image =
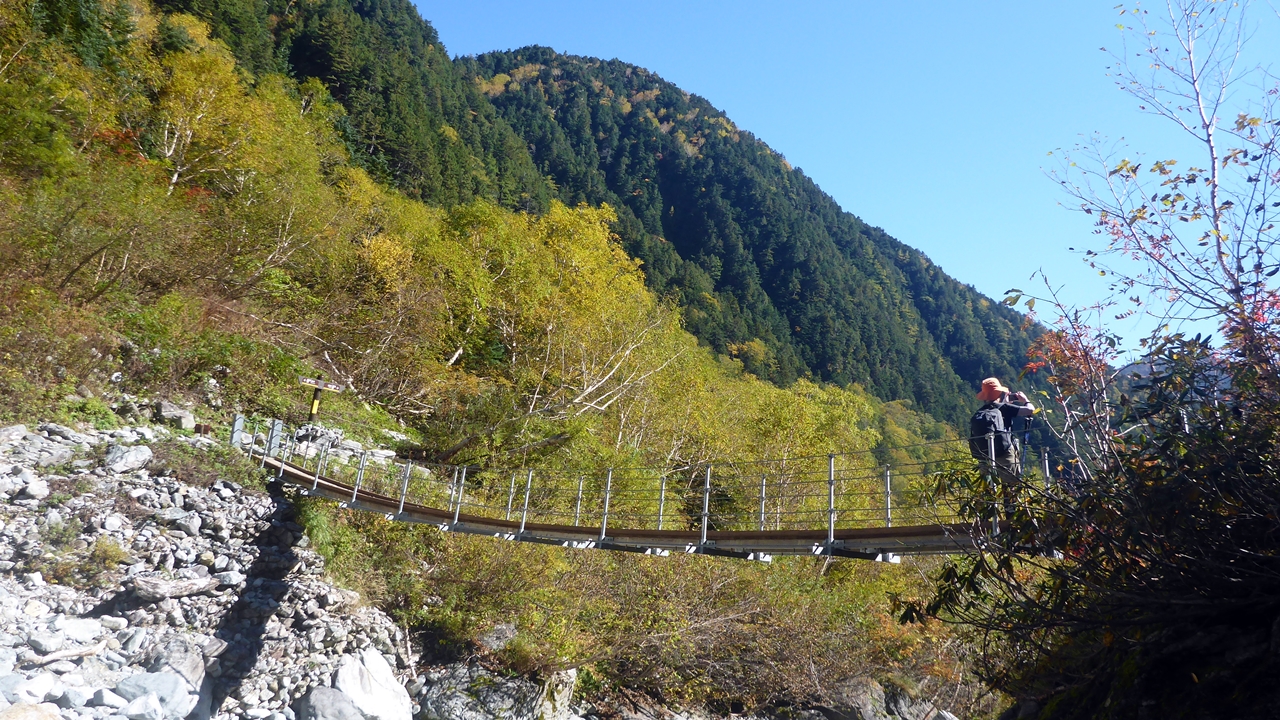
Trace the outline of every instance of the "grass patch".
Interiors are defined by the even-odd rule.
[[[59,405],[59,419],[66,424],[74,425],[78,423],[88,424],[98,430],[109,430],[119,427],[122,423],[121,419],[105,401],[95,397],[69,401],[65,401]]]
[[[65,503],[72,499],[72,495],[64,492],[53,492],[46,500],[47,504],[51,506],[58,507],[65,505]]]
[[[97,485],[92,475],[77,475],[70,477],[56,477],[49,480],[49,484],[52,495],[50,501],[51,503],[53,495],[65,495],[69,497],[76,497],[93,491]]]
[[[109,587],[115,583],[115,575],[119,565],[132,558],[115,540],[108,538],[99,538],[89,550],[55,559],[43,564],[40,570],[47,582],[85,589],[96,587]]]
[[[154,474],[168,474],[187,484],[207,488],[218,480],[230,481],[247,488],[264,490],[267,483],[266,476],[257,465],[241,452],[228,446],[219,444],[203,449],[199,449],[174,439],[152,443],[153,458],[149,467]]]

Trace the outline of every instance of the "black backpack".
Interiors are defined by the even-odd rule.
[[[971,418],[969,443],[972,457],[980,459],[988,459],[989,453],[987,435],[994,435],[994,442],[996,457],[1003,457],[1013,450],[1013,441],[1010,432],[1004,426],[1004,418],[998,403],[987,403],[977,410]]]

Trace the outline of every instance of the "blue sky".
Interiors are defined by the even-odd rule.
[[[1007,288],[1044,289],[1031,275],[1042,269],[1069,302],[1083,306],[1105,295],[1105,281],[1066,248],[1088,248],[1094,240],[1086,217],[1059,206],[1070,202],[1044,173],[1058,162],[1046,153],[1073,145],[1082,135],[1098,132],[1156,156],[1188,157],[1184,138],[1136,108],[1105,73],[1113,58],[1099,48],[1118,48],[1120,16],[1114,1],[945,3],[823,2],[699,2],[658,0],[642,3],[416,0],[424,17],[434,24],[451,55],[463,55],[540,43],[566,53],[619,59],[645,67],[690,92],[701,95],[805,171],[844,208],[924,252],[951,275],[998,299]],[[1280,47],[1272,9],[1260,4],[1257,16],[1267,22],[1252,48]],[[1137,334],[1132,322],[1116,328],[1130,337]]]

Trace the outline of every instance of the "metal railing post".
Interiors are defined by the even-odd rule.
[[[351,500],[351,504],[356,501],[363,479],[367,462],[368,451],[363,451],[361,455]]]
[[[332,441],[327,443],[325,447],[325,451],[322,458],[322,473],[327,471],[328,461],[331,453],[333,449],[333,445]]]
[[[577,491],[574,515],[574,525],[575,527],[579,525],[581,509],[583,489],[585,476],[580,475]]]
[[[277,480],[282,480],[284,473],[286,464],[291,460],[294,443],[294,440],[291,435],[286,442],[283,450],[281,456],[277,474]]]
[[[506,511],[504,516],[504,520],[510,520],[510,516],[512,509],[514,499],[515,487],[516,472],[512,471],[510,479],[508,501],[506,507]]]
[[[526,488],[524,496],[519,535],[523,535],[525,531],[532,481],[534,472],[533,469],[529,469],[527,479]]]
[[[468,466],[462,466],[461,473],[458,483],[457,492],[457,499],[454,505],[454,511],[453,524],[455,525],[459,522],[460,509],[463,502],[463,496]]]
[[[761,480],[759,498],[759,531],[764,533],[766,520],[766,488],[767,474],[763,474]]]
[[[829,454],[828,480],[829,489],[828,498],[829,502],[828,513],[828,523],[827,544],[829,548],[834,546],[835,538],[836,511],[835,506],[835,454]]]
[[[663,523],[665,506],[665,497],[666,491],[667,477],[664,473],[660,479],[660,499],[658,512],[657,529],[661,531]]]
[[[271,452],[276,440],[276,433],[277,429],[274,421],[269,424],[269,428],[262,455],[260,459],[260,469],[264,469],[267,457]]]
[[[318,486],[318,481],[321,475],[322,470],[325,458],[326,458],[331,442],[326,441],[324,445],[317,454],[317,461],[313,484],[312,491],[316,490]]]
[[[891,466],[887,464],[884,469],[885,489],[885,527],[892,527],[892,516],[891,512],[892,506],[891,502],[892,498],[892,491]]]
[[[231,434],[229,440],[231,446],[239,450],[242,444],[240,436],[243,432],[246,419],[244,415],[238,413],[234,416],[231,430]]]
[[[701,525],[700,544],[705,545],[707,541],[709,518],[709,508],[710,486],[712,470],[712,466],[708,465],[706,468],[703,492],[703,506],[701,518]]]
[[[447,507],[447,511],[453,511],[454,499],[456,490],[459,468],[455,465],[449,485],[449,494]]]
[[[272,434],[274,435],[274,442],[269,442],[267,450],[268,454],[275,456],[278,451],[282,451],[283,438],[284,434],[284,422],[279,419],[271,419]]]
[[[413,460],[406,461],[403,476],[398,508],[397,515],[402,515],[407,495],[407,491],[413,465]]]
[[[603,503],[602,519],[599,538],[599,542],[604,542],[606,535],[611,493],[611,486],[613,470],[611,467],[607,472],[606,481],[606,485]]]
[[[256,438],[258,422],[255,420],[252,425],[252,428],[250,433],[249,448],[249,460],[252,461],[255,447],[256,445]]]

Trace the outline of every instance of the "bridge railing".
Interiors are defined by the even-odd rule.
[[[880,464],[870,452],[703,464],[685,467],[606,468],[585,473],[522,467],[498,468],[416,462],[397,458],[391,450],[367,450],[314,426],[290,427],[278,420],[251,422],[238,417],[231,441],[265,466],[267,457],[288,461],[311,475],[349,485],[355,493],[373,493],[406,504],[446,510],[455,517],[501,518],[518,523],[599,528],[602,538],[612,529],[714,531],[772,531],[862,528],[948,524],[961,520],[953,504],[933,494],[938,472],[975,466],[965,439],[930,442],[929,459]],[[1049,456],[1043,453],[1025,472],[1048,479],[1053,475]]]

